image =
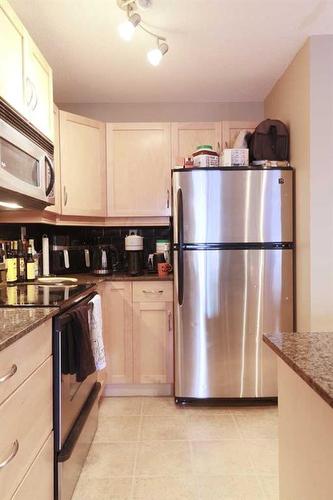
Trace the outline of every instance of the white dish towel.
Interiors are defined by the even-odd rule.
[[[105,350],[104,349],[103,335],[102,314],[101,299],[99,295],[95,295],[89,303],[91,304],[91,308],[89,311],[89,318],[90,334],[92,350],[94,358],[97,371],[103,370],[106,366]]]

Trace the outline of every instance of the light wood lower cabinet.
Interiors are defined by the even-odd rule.
[[[110,282],[104,284],[104,289],[102,294],[104,338],[107,360],[107,384],[132,383],[133,379],[133,352],[132,329],[132,291],[131,282]]]
[[[172,384],[173,380],[173,317],[172,282],[106,282],[102,293],[104,338],[108,366],[106,386],[114,385],[132,385],[138,388],[138,394],[140,394],[140,386],[158,384]]]
[[[52,432],[43,446],[32,465],[27,472],[23,480],[14,494],[11,500],[52,500],[54,492],[53,461],[54,463],[53,448],[53,432]]]
[[[0,352],[0,378],[6,377],[6,380],[0,384],[0,404],[18,388],[52,353],[52,320],[49,320],[35,329],[30,333]]]
[[[134,383],[139,384],[173,383],[173,335],[172,320],[173,302],[154,302],[139,302],[133,304],[133,317],[134,371]]]
[[[8,462],[1,468],[0,493],[1,500],[10,499],[47,438],[51,433],[53,426],[52,381],[52,357],[49,357],[0,407],[0,462]]]

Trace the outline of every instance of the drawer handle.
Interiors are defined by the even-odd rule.
[[[19,449],[19,444],[18,440],[15,440],[12,446],[12,451],[10,454],[4,461],[0,462],[0,469],[4,468],[4,467],[12,461],[16,455]]]
[[[145,290],[144,288],[143,293],[150,294],[161,294],[165,291],[161,290]]]
[[[0,383],[2,383],[6,381],[14,375],[17,371],[17,366],[14,364],[13,364],[9,372],[0,378]]]

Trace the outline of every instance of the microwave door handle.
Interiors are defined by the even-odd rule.
[[[52,161],[46,156],[45,157],[45,167],[46,171],[45,173],[47,179],[47,170],[49,170],[50,176],[49,184],[48,185],[46,189],[46,196],[49,196],[54,186],[55,182],[55,173]]]

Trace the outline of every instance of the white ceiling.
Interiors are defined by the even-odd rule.
[[[142,13],[142,17],[148,26],[167,37],[170,48],[159,67],[153,67],[146,61],[146,53],[155,41],[138,29],[132,42],[127,43],[118,38],[117,25],[126,17],[116,4],[116,0],[9,0],[54,69],[55,87],[55,98],[57,102],[194,102],[261,101],[310,34],[333,34],[333,1],[307,0],[153,0],[153,8]]]

